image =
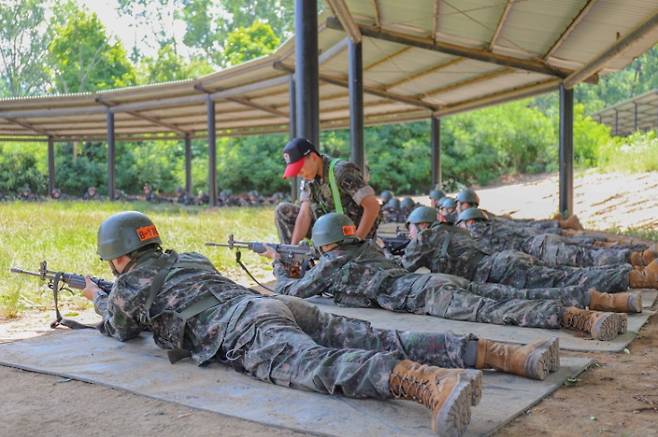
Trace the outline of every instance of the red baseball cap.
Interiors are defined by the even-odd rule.
[[[317,153],[317,150],[311,142],[304,138],[294,138],[283,148],[283,156],[287,165],[282,178],[288,178],[297,176],[301,170],[304,164],[304,158],[312,152]]]

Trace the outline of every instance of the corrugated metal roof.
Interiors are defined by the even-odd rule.
[[[433,111],[437,116],[451,114],[555,89],[566,76],[582,68],[643,24],[658,16],[658,2],[653,0],[408,0],[345,0],[350,16],[363,34],[363,53],[366,125],[428,118]],[[206,136],[206,112],[208,95],[215,101],[218,135],[233,135],[286,131],[288,122],[288,76],[294,69],[294,39],[289,39],[273,54],[195,79],[78,94],[16,98],[0,100],[0,138],[41,135],[65,139],[80,138],[104,138],[106,130],[106,112],[114,112],[117,139],[126,139],[151,135],[180,135],[187,133],[195,137]],[[347,83],[348,57],[344,34],[330,10],[319,18],[321,124],[323,128],[347,127],[349,114]],[[621,69],[658,41],[658,29],[652,29],[598,69],[599,74]]]

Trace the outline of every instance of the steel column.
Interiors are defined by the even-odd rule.
[[[289,77],[289,140],[291,140],[297,136],[296,121],[296,90],[295,79],[292,73]],[[299,181],[297,177],[292,177],[294,178],[290,178],[291,190],[291,200],[294,202],[298,199],[298,189]]]
[[[431,116],[431,142],[432,148],[431,157],[431,161],[432,189],[439,188],[441,185],[442,177],[441,173],[440,144],[440,117]]]
[[[619,113],[617,109],[615,109],[614,124],[614,135],[617,136],[619,135]]]
[[[107,135],[108,151],[107,155],[108,175],[108,181],[107,194],[110,201],[114,200],[116,196],[115,195],[115,132],[114,113],[109,111],[107,113]]]
[[[633,130],[635,133],[638,129],[638,106],[637,102],[633,102],[634,106],[633,123]]]
[[[54,140],[52,136],[48,136],[48,169],[49,191],[49,196],[51,196],[55,188],[55,159]]]
[[[185,134],[184,140],[185,148],[185,168],[184,166],[185,174],[185,185],[186,201],[189,202],[192,197],[192,173],[191,175],[192,163],[191,138],[190,134]]]
[[[208,157],[209,161],[208,166],[208,181],[209,189],[208,187],[209,204],[212,208],[218,206],[217,179],[217,163],[216,140],[215,104],[215,103],[211,96],[207,96],[207,112],[208,134]]]
[[[574,102],[573,93],[573,89],[568,89],[562,84],[559,89],[560,101],[560,135],[559,158],[559,211],[563,218],[566,218],[574,213],[573,206],[573,106]]]
[[[295,0],[295,58],[296,66],[295,70],[296,100],[296,136],[307,138],[319,148],[319,87],[318,44],[317,35],[318,31],[317,14],[317,1]]]
[[[351,161],[355,163],[361,170],[364,176],[366,175],[365,160],[364,133],[363,81],[362,43],[356,43],[350,39],[348,44],[349,50],[349,86],[350,126],[351,150]]]

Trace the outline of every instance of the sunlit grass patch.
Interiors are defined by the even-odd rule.
[[[236,239],[275,242],[277,238],[273,222],[273,208],[224,208],[211,210],[199,207],[185,207],[169,204],[90,202],[61,202],[25,203],[20,202],[0,203],[0,317],[5,318],[15,317],[25,310],[43,309],[52,307],[52,295],[34,278],[9,273],[10,266],[19,266],[28,270],[38,270],[40,261],[47,260],[50,269],[98,276],[111,279],[111,274],[106,263],[100,261],[96,253],[96,234],[99,224],[112,213],[124,210],[137,210],[148,214],[158,228],[165,247],[180,251],[195,251],[208,256],[218,269],[232,279],[245,283],[251,282],[235,263],[234,253],[226,249],[208,247],[203,244],[208,241],[226,242],[229,234],[235,234]],[[254,254],[244,252],[243,259],[257,277],[265,277],[265,271],[271,269],[266,259]],[[64,292],[63,300],[67,310],[74,311],[89,307],[87,301],[77,294],[71,297]]]

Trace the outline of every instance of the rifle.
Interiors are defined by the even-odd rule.
[[[394,237],[387,237],[383,236],[378,238],[381,238],[384,244],[384,249],[388,251],[392,255],[403,255],[407,246],[411,240],[404,234],[400,233]]]
[[[47,261],[42,261],[38,272],[34,272],[15,267],[11,268],[9,272],[39,277],[43,281],[48,281],[47,286],[52,290],[53,294],[54,303],[56,318],[49,326],[53,329],[60,325],[66,326],[71,329],[96,328],[95,326],[86,325],[73,320],[63,318],[58,307],[58,296],[59,292],[64,290],[73,293],[69,287],[81,290],[85,288],[85,277],[77,274],[71,273],[52,271],[47,269]],[[100,289],[107,293],[111,291],[113,283],[100,278],[90,277],[91,281],[95,283]]]
[[[205,246],[226,247],[236,252],[236,262],[248,275],[253,280],[259,285],[264,288],[271,291],[269,288],[263,285],[253,276],[242,262],[240,249],[249,249],[256,253],[261,254],[265,252],[269,246],[280,256],[280,260],[286,269],[289,277],[297,278],[302,277],[304,273],[314,266],[314,260],[318,259],[317,253],[312,246],[305,244],[296,245],[247,241],[238,241],[234,239],[234,235],[230,233],[227,243],[206,242]]]

